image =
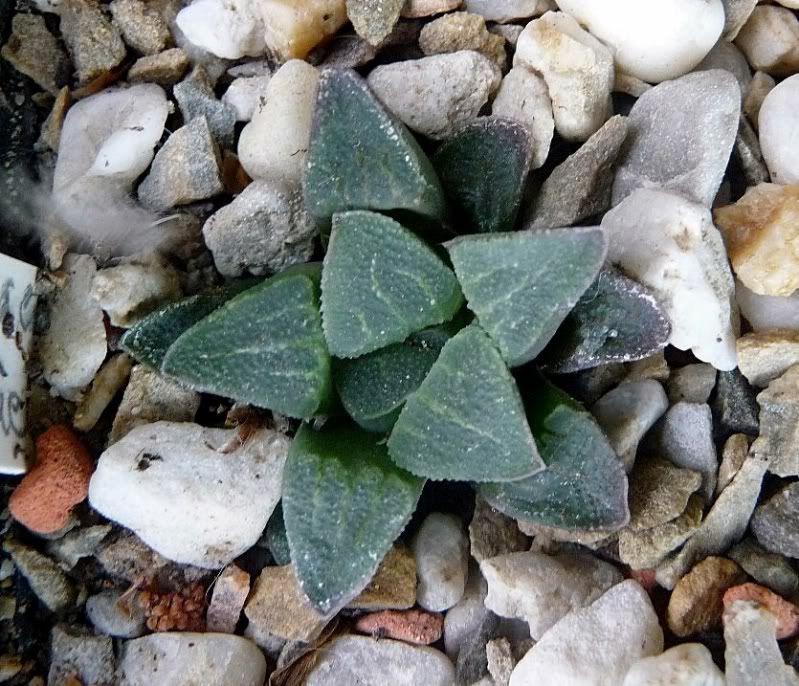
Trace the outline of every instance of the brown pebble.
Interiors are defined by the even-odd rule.
[[[232,564],[225,568],[215,583],[207,614],[207,630],[213,632],[234,633],[242,611],[250,590],[250,574]]]
[[[32,531],[43,534],[52,533],[61,529],[67,524],[71,510],[87,497],[93,462],[87,450],[71,428],[63,425],[55,425],[39,436],[36,442],[37,462],[16,488],[9,501],[9,509],[14,518]]]
[[[799,635],[799,608],[795,605],[765,587],[755,583],[745,583],[728,589],[723,596],[725,610],[736,600],[754,601],[766,609],[777,617],[776,632],[777,641]]]
[[[440,639],[443,633],[443,619],[442,615],[419,610],[413,610],[401,611],[387,610],[364,615],[357,620],[355,627],[357,631],[379,637],[389,638],[422,645],[428,645]]]

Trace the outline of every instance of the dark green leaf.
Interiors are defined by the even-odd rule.
[[[283,512],[292,558],[301,587],[312,603],[324,613],[336,609],[356,596],[368,583],[395,539],[401,533],[415,509],[424,482],[395,466],[390,460],[384,443],[374,434],[348,428],[325,428],[317,432],[305,424],[294,437],[284,472],[283,487]]]
[[[389,432],[394,424],[407,397],[419,387],[437,358],[446,338],[443,333],[426,335],[422,332],[399,344],[392,345],[355,359],[336,361],[334,365],[334,378],[341,402],[348,413],[360,426],[369,431]]]
[[[404,340],[412,333],[452,318],[463,303],[462,295],[455,275],[432,250],[414,234],[389,218],[372,212],[356,211],[334,215],[330,241],[324,261],[322,280],[322,308],[325,333],[331,353],[338,357],[355,357]]]
[[[397,464],[413,473],[433,479],[484,481],[500,481],[518,479],[531,475],[544,467],[527,423],[519,392],[495,345],[484,331],[473,325],[464,329],[445,344],[437,360],[417,391],[410,395],[392,431],[388,444],[391,457]]]
[[[509,365],[516,366],[532,360],[544,347],[599,272],[607,252],[607,241],[600,227],[585,228],[462,237],[449,242],[447,246],[469,307],[476,315],[480,324],[495,340]]]
[[[593,285],[589,288],[563,323],[554,337],[538,359],[538,364],[547,370],[559,373],[573,372],[612,362],[624,362],[642,359],[667,346],[671,331],[669,319],[650,290],[610,267],[603,270]]]
[[[163,371],[199,390],[225,396],[294,417],[311,417],[329,399],[331,390],[330,358],[322,331],[318,295],[318,269],[305,264],[276,276],[234,298],[180,336],[168,351],[163,364]]]
[[[287,537],[283,515],[282,505],[280,502],[268,521],[265,533],[265,538],[266,544],[275,562],[279,567],[290,563],[291,559],[290,550]]]
[[[444,216],[443,192],[430,162],[406,128],[383,108],[362,79],[354,71],[330,69],[323,72],[320,80],[311,136],[305,187],[305,203],[310,213],[319,219],[329,219],[334,213],[355,209],[390,210],[408,210],[439,220]]]
[[[493,117],[483,117],[463,128],[437,150],[432,161],[444,187],[446,196],[453,211],[457,233],[480,233],[509,231],[513,229],[520,205],[525,181],[531,165],[531,151],[529,135],[523,126],[512,121]]]
[[[482,484],[479,491],[494,507],[511,516],[549,527],[583,530],[615,530],[625,525],[629,518],[627,499],[627,480],[623,465],[614,452],[603,433],[591,415],[558,389],[542,381],[541,386],[532,393],[528,407],[528,418],[547,469],[529,478],[509,483]]]

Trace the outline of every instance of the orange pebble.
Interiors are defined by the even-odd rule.
[[[746,583],[729,588],[722,597],[725,609],[729,607],[736,600],[752,601],[757,603],[777,617],[776,632],[776,638],[780,640],[794,636],[799,632],[799,608],[795,605],[765,587],[755,583]]]
[[[43,534],[53,533],[66,526],[72,508],[87,497],[90,479],[93,469],[93,462],[82,442],[68,426],[55,425],[39,436],[36,441],[37,462],[14,491],[9,501],[9,509],[14,518],[32,531]]]
[[[426,645],[433,643],[441,638],[443,631],[443,617],[438,614],[417,610],[398,611],[386,610],[365,615],[359,618],[354,626],[357,631],[377,636],[405,641],[410,643]]]

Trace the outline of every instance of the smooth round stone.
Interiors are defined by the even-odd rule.
[[[453,606],[463,597],[468,573],[468,551],[469,543],[458,518],[452,514],[432,513],[425,520],[413,540],[412,547],[416,557],[418,580],[417,601],[422,608],[435,612],[447,610]]]
[[[726,22],[722,0],[660,0],[656,2],[643,2],[639,0],[558,0],[559,8],[573,16],[594,35],[613,48],[617,68],[625,73],[651,83],[676,78],[689,72],[706,56],[719,38]]]
[[[773,182],[786,185],[799,183],[799,73],[786,79],[769,92],[765,98],[759,112],[758,122],[761,149]]]
[[[737,280],[736,285],[736,297],[741,313],[755,332],[766,331],[773,329],[787,329],[799,331],[799,291],[787,297],[777,296],[769,296],[756,294]]]
[[[643,658],[633,665],[624,680],[624,686],[725,686],[724,675],[714,663],[711,654],[704,645],[697,643],[686,643],[674,647],[657,656]]]

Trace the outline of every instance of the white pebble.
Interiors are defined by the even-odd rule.
[[[241,0],[235,3],[228,0],[196,0],[179,12],[176,19],[177,26],[191,43],[219,57],[229,59],[238,59],[245,56],[261,56],[265,49],[265,42],[263,24],[250,0]]]
[[[234,109],[237,121],[249,122],[256,111],[266,103],[266,91],[271,78],[270,74],[262,76],[242,77],[234,79],[220,100]]]
[[[469,543],[461,522],[456,516],[450,514],[432,513],[424,521],[413,539],[412,546],[416,559],[418,580],[417,593],[417,603],[426,610],[438,612],[452,608],[462,597],[465,590],[468,571],[468,551]]]
[[[786,329],[799,331],[799,290],[790,296],[769,296],[756,294],[741,283],[736,280],[736,298],[742,315],[749,323],[755,332],[766,331],[773,329]]]
[[[697,643],[686,643],[674,647],[657,656],[643,658],[634,664],[625,678],[623,686],[725,686],[724,675],[715,664],[709,651],[704,645]]]
[[[762,152],[773,182],[786,185],[799,183],[799,73],[783,81],[770,91],[763,101],[758,117],[759,138]]]

